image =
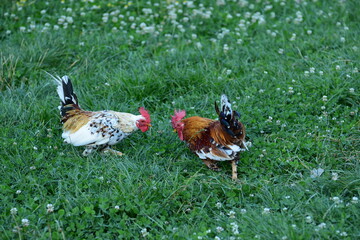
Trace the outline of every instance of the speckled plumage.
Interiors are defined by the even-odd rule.
[[[77,146],[85,146],[86,148],[82,155],[87,155],[97,148],[120,155],[122,155],[122,153],[109,148],[109,146],[116,144],[135,131],[139,129],[144,132],[148,130],[151,121],[150,116],[145,109],[141,108],[139,110],[142,115],[136,115],[128,113],[118,112],[107,110],[94,112],[90,111],[85,111],[80,108],[78,104],[76,95],[74,93],[70,79],[66,76],[61,78],[57,77],[53,77],[58,84],[58,93],[61,100],[60,112],[62,117],[63,129],[62,139],[67,143]]]

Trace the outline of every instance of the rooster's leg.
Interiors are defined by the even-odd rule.
[[[233,160],[231,161],[232,171],[232,178],[233,180],[237,180],[237,160]]]
[[[115,155],[122,156],[123,154],[122,152],[112,149],[108,146],[106,146],[102,151],[105,153],[110,153]]]
[[[90,146],[86,146],[86,147],[82,154],[83,156],[87,156],[91,154],[93,150],[94,150],[98,147],[96,145],[92,145]]]
[[[213,160],[207,159],[202,159],[202,160],[206,165],[207,167],[215,171],[220,171],[221,169],[217,166],[217,162]]]

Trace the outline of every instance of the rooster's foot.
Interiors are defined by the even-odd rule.
[[[98,146],[86,146],[85,150],[83,151],[82,155],[86,157],[90,155],[97,147]]]
[[[213,160],[203,160],[203,161],[206,165],[207,167],[214,171],[221,171],[221,167],[220,169],[217,165],[217,162]]]
[[[104,153],[108,154],[108,153],[120,156],[121,156],[125,155],[121,152],[110,148],[111,147],[107,147],[102,150],[103,152]]]
[[[236,180],[238,179],[237,174],[237,160],[233,160],[231,161],[232,171],[232,180]]]

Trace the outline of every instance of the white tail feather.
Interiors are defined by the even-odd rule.
[[[232,113],[232,110],[231,105],[226,95],[224,93],[221,97],[221,109],[226,116],[230,115],[231,117]]]
[[[64,77],[60,77],[57,75],[55,76],[47,72],[46,73],[54,79],[57,85],[57,92],[60,99],[62,103],[65,103],[67,99],[71,99],[73,102],[77,104],[77,100],[73,97],[75,96],[71,96],[71,98],[70,98],[64,94],[64,84],[67,85],[69,81],[69,77],[66,75],[62,76]]]
[[[57,91],[58,95],[63,103],[64,101],[65,103],[65,98],[63,90],[62,81],[62,80],[66,81],[67,84],[68,78],[69,77],[65,76],[62,78],[61,78],[57,75],[55,76],[47,72],[46,72],[48,75],[54,79],[57,85]]]

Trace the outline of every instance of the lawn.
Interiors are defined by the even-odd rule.
[[[360,239],[360,135],[359,108],[360,102],[359,55],[360,18],[357,0],[288,0],[140,1],[59,0],[55,1],[3,0],[0,5],[0,164],[0,239],[301,239]],[[121,157],[96,153],[88,157],[82,157],[83,147],[74,147],[63,142],[55,83],[46,72],[56,75],[67,75],[72,79],[81,107],[87,110],[107,109],[135,113],[141,105],[149,110],[153,121],[151,130],[145,133],[138,131],[114,147],[125,154]],[[222,93],[226,94],[239,112],[253,146],[241,156],[238,166],[239,181],[231,180],[231,164],[221,164],[222,172],[212,172],[171,132],[170,117],[176,109],[186,109],[188,117],[197,115],[215,119],[214,101],[219,101]]]

